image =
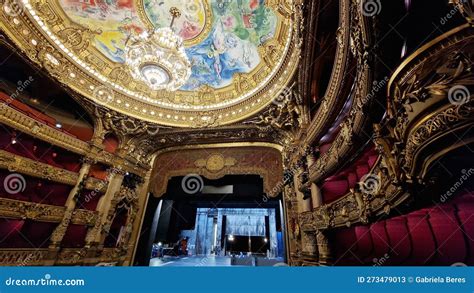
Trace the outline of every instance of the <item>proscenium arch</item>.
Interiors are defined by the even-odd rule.
[[[155,197],[162,197],[166,192],[169,180],[174,177],[185,176],[191,174],[195,174],[210,179],[218,179],[228,175],[242,175],[249,174],[258,175],[262,177],[264,185],[264,191],[267,195],[274,196],[278,196],[273,191],[278,189],[283,180],[283,162],[282,153],[283,147],[279,145],[270,143],[248,142],[246,143],[228,143],[197,145],[174,147],[169,148],[158,151],[155,155],[151,176],[149,188],[149,192],[153,193]],[[221,168],[214,168],[213,164],[217,160]]]

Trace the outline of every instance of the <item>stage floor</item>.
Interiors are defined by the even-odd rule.
[[[184,256],[178,257],[170,256],[166,256],[163,258],[152,258],[150,261],[150,266],[154,266],[159,267],[163,266],[174,267],[200,267],[198,266],[207,267],[225,267],[230,266],[235,267],[241,266],[238,264],[245,264],[245,261],[241,262],[238,260],[245,260],[243,259],[234,259],[234,265],[231,264],[231,257],[213,256]],[[282,258],[269,259],[259,258],[257,262],[259,266],[286,266]],[[253,265],[256,265],[255,260]]]
[[[209,257],[201,256],[174,257],[165,256],[164,258],[152,258],[150,261],[150,266],[157,266],[190,267],[202,266],[205,267],[220,267],[231,266],[231,257],[225,257],[207,256]]]

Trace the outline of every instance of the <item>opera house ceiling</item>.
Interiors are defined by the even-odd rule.
[[[23,0],[25,13],[18,14],[12,6],[8,14],[12,20],[1,24],[8,36],[33,60],[41,64],[63,84],[100,105],[133,117],[167,126],[196,127],[225,125],[238,121],[257,113],[270,104],[272,99],[287,87],[298,64],[299,49],[298,32],[299,13],[295,13],[292,1],[241,0],[237,1],[216,0],[204,1],[197,0],[165,1],[136,0],[103,1],[57,0],[53,1],[37,0]],[[156,47],[167,49],[157,54]]]

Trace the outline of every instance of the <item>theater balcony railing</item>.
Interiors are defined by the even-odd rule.
[[[348,194],[333,202],[299,215],[299,223],[302,231],[321,231],[338,227],[350,226],[354,224],[371,222],[371,217],[386,214],[412,196],[416,186],[425,185],[430,182],[427,171],[436,160],[456,149],[474,143],[474,102],[473,98],[474,90],[474,29],[470,23],[454,29],[426,44],[414,53],[395,71],[388,85],[388,116],[379,124],[374,125],[374,136],[373,141],[380,155],[379,159],[371,170],[366,182],[359,182],[358,186]]]

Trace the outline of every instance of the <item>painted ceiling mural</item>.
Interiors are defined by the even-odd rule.
[[[297,68],[300,55],[299,25],[302,13],[299,5],[291,0],[23,0],[25,7],[24,13],[18,16],[7,16],[9,20],[2,24],[8,36],[23,50],[30,53],[30,59],[42,66],[67,87],[100,105],[133,117],[167,126],[186,127],[213,127],[237,122],[256,114],[270,104],[290,82]],[[133,78],[129,68],[125,63],[125,47],[130,37],[171,25],[174,32],[183,38],[185,51],[191,65],[191,76],[183,86],[176,91],[154,90],[142,81]],[[179,9],[181,16],[173,21],[169,11],[172,6]],[[20,25],[28,28],[17,33]],[[27,35],[20,33],[28,31]]]
[[[173,23],[173,30],[182,37],[185,42],[187,55],[192,65],[192,75],[182,89],[191,91],[203,86],[209,86],[218,89],[230,85],[235,73],[248,73],[255,69],[261,61],[257,48],[268,40],[273,39],[278,22],[276,14],[269,8],[265,6],[264,0],[213,0],[209,2],[201,0],[170,0],[166,1],[154,0],[60,0],[61,6],[69,17],[75,22],[94,30],[100,30],[100,34],[95,37],[95,46],[106,56],[114,62],[123,63],[125,43],[129,35],[141,33],[149,27],[158,28],[169,26],[172,20],[169,11],[171,7],[177,7],[183,15]],[[140,15],[142,10],[145,15]]]

